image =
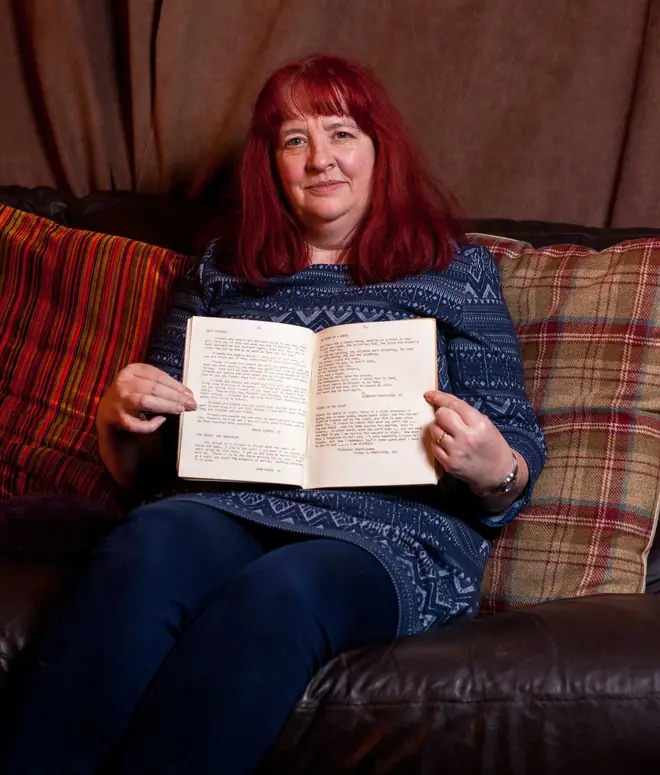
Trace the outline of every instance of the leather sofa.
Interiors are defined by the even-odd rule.
[[[312,679],[261,771],[299,775],[438,773],[457,775],[551,775],[660,773],[660,596],[660,545],[655,545],[649,561],[647,595],[605,595],[552,601],[524,609],[462,621],[446,628],[382,646],[364,648],[338,657]],[[110,518],[101,508],[67,544],[67,500],[36,495],[19,519],[10,500],[0,504],[0,708],[7,712],[20,670],[20,654],[49,602],[62,589],[91,545],[110,527]],[[211,209],[198,203],[124,194],[96,194],[79,201],[50,190],[28,191],[16,187],[0,189],[0,201],[73,226],[129,236],[189,253]],[[600,248],[628,237],[650,234],[653,230],[601,230],[558,224],[482,221],[474,224],[475,230],[526,239],[536,245],[568,241]],[[42,519],[48,511],[57,512],[51,520]]]

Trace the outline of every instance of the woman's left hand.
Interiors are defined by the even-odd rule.
[[[435,418],[429,427],[434,455],[445,471],[466,482],[475,493],[484,493],[498,487],[512,470],[512,450],[504,437],[487,416],[454,395],[438,391],[429,391],[423,396],[435,409]]]

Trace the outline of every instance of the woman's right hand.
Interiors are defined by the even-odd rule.
[[[149,364],[137,363],[123,368],[100,400],[97,413],[97,423],[107,429],[143,434],[154,433],[165,421],[165,415],[179,414],[196,409],[196,403],[192,391],[161,370]],[[143,413],[157,415],[147,419],[143,417]]]

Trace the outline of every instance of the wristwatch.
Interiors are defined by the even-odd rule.
[[[485,492],[477,493],[480,497],[506,495],[515,487],[519,468],[518,461],[516,454],[512,451],[513,466],[511,471],[499,485]]]

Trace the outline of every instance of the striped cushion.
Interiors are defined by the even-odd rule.
[[[0,205],[0,491],[1,498],[33,492],[68,493],[89,496],[119,510],[122,496],[100,462],[93,420],[100,395],[120,368],[143,357],[154,319],[161,315],[173,280],[181,273],[188,259],[170,251],[122,238],[69,229],[31,214]]]
[[[642,239],[625,242],[598,253],[584,247],[562,246],[534,249],[526,243],[483,236],[472,238],[490,248],[499,266],[506,298],[520,338],[527,388],[548,441],[549,458],[527,509],[502,532],[493,551],[482,590],[482,609],[488,613],[528,605],[547,599],[602,593],[643,592],[647,557],[658,516],[660,486],[660,240]]]

